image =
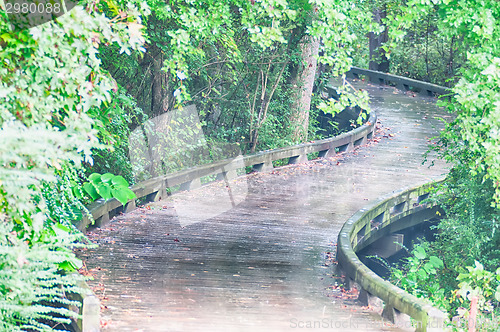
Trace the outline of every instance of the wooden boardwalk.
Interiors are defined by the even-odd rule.
[[[96,277],[90,284],[102,299],[103,331],[292,331],[296,330],[361,331],[396,331],[401,330],[382,321],[373,310],[356,305],[353,294],[343,293],[336,283],[341,281],[332,275],[336,237],[343,223],[355,212],[371,200],[394,190],[431,179],[442,174],[446,166],[439,162],[432,168],[421,164],[429,139],[437,133],[441,125],[436,116],[448,117],[443,111],[437,109],[433,99],[409,96],[390,87],[373,86],[357,82],[373,96],[372,106],[379,116],[378,128],[373,140],[355,150],[334,157],[276,169],[272,172],[254,174],[236,179],[234,185],[248,186],[248,194],[241,204],[227,212],[211,219],[181,227],[175,212],[175,195],[166,200],[118,217],[105,227],[91,232],[88,236],[100,245],[98,249],[82,252],[89,271]],[[190,192],[193,202],[207,196],[217,200],[218,191],[226,189],[224,184],[215,183]]]

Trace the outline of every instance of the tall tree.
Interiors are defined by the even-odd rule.
[[[369,69],[378,71],[387,72],[389,71],[389,60],[386,55],[385,49],[382,47],[388,40],[388,29],[382,24],[387,15],[387,7],[385,2],[378,5],[372,9],[373,17],[374,22],[378,25],[382,25],[383,27],[383,31],[379,33],[373,32],[369,32]]]
[[[291,88],[293,92],[292,94],[291,113],[291,122],[293,125],[292,140],[302,142],[307,140],[309,125],[309,114],[313,89],[315,81],[320,44],[320,39],[306,34],[299,42],[300,57],[298,65],[296,66],[294,76],[292,76]]]
[[[152,116],[181,104],[196,103],[207,130],[215,134],[215,127],[229,139],[246,140],[250,150],[256,150],[263,136],[266,143],[272,142],[268,135],[275,135],[275,141],[304,140],[307,136],[309,112],[317,60],[329,64],[337,75],[349,70],[350,61],[349,54],[356,37],[355,30],[363,27],[369,18],[362,9],[363,1],[307,1],[301,0],[285,1],[267,0],[245,1],[192,1],[187,4],[181,1],[159,2],[149,0],[153,13],[147,24],[149,39],[148,51],[135,70],[127,70],[125,74],[117,73],[118,81],[129,87],[128,91],[137,96],[139,104]],[[114,54],[104,57],[106,66],[116,68],[122,66],[126,68]],[[298,88],[292,90],[293,96],[284,90],[291,79]],[[282,139],[276,136],[276,127],[284,128],[287,138]],[[297,63],[297,66],[283,66],[284,62]],[[278,51],[282,52],[279,57],[271,56]],[[291,59],[299,52],[299,60]],[[296,128],[294,133],[286,128]]]

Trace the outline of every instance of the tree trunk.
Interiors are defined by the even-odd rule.
[[[384,43],[388,41],[388,30],[386,26],[385,31],[378,35],[372,32],[369,33],[369,54],[370,60],[369,65],[369,69],[378,71],[387,72],[389,71],[389,59],[386,58],[385,52],[381,47]],[[377,8],[373,10],[373,19],[376,23],[380,24],[386,16],[386,11],[385,7],[383,8]]]
[[[151,98],[150,111],[149,113],[152,117],[160,115],[166,112],[169,108],[171,102],[170,98],[171,94],[169,87],[169,81],[166,72],[162,70],[164,59],[162,52],[159,50],[151,52],[152,69],[151,94]]]
[[[277,87],[281,81],[284,71],[287,66],[288,62],[286,60],[282,65],[280,70],[270,91],[267,91],[267,82],[270,74],[271,62],[265,75],[263,71],[261,71],[262,78],[261,83],[262,90],[260,107],[258,112],[256,116],[256,123],[253,128],[251,124],[250,136],[250,144],[251,148],[250,152],[253,153],[255,152],[258,141],[259,131],[266,119],[266,118],[270,103],[277,88]],[[253,122],[253,112],[252,117],[251,123]],[[254,106],[255,104],[255,98],[254,100]]]
[[[291,80],[293,90],[290,121],[293,128],[292,136],[293,140],[303,142],[307,140],[309,121],[309,114],[312,94],[317,66],[317,59],[319,52],[319,39],[306,35],[299,41],[299,47],[301,54],[302,63],[298,64],[296,74]]]

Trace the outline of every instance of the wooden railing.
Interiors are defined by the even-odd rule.
[[[417,331],[445,331],[446,313],[434,308],[431,304],[408,293],[380,277],[361,262],[356,253],[383,237],[388,235],[413,226],[431,221],[443,213],[437,206],[423,202],[429,195],[429,189],[436,183],[427,183],[407,190],[400,190],[389,195],[381,198],[357,212],[345,223],[338,236],[337,251],[337,259],[340,269],[345,275],[348,287],[355,281],[362,289],[360,297],[366,303],[374,302],[373,297],[381,299],[384,304],[383,316],[395,322],[403,321],[400,316],[406,314],[414,319],[414,326]]]
[[[372,111],[367,122],[359,127],[346,133],[334,137],[283,148],[264,151],[231,159],[223,160],[212,163],[157,177],[136,184],[130,187],[139,199],[143,199],[147,202],[156,201],[167,195],[167,189],[179,186],[183,190],[187,190],[201,186],[200,178],[216,174],[216,178],[227,177],[235,177],[238,169],[249,167],[256,171],[266,171],[273,168],[273,161],[288,159],[289,164],[301,163],[307,161],[307,155],[317,151],[319,158],[327,157],[342,152],[348,151],[355,147],[363,144],[372,137],[375,128],[376,116]],[[96,226],[100,226],[117,214],[135,209],[135,200],[130,201],[123,205],[115,199],[99,199],[88,206],[88,211],[92,214]],[[88,218],[83,218],[77,227],[84,232],[91,222]]]
[[[361,75],[368,77],[371,82],[388,85],[393,85],[397,88],[403,91],[407,91],[411,89],[421,94],[431,96],[447,95],[452,92],[448,88],[437,85],[408,78],[396,75],[355,67],[351,69],[346,76],[354,78],[360,78]]]
[[[406,190],[401,190],[380,199],[359,211],[345,223],[338,237],[337,254],[340,269],[344,272],[348,284],[355,282],[361,286],[360,299],[367,304],[375,298],[382,300],[385,304],[382,315],[394,322],[398,317],[406,315],[413,317],[416,331],[445,331],[446,314],[426,302],[411,295],[380,277],[361,262],[356,253],[385,236],[416,225],[427,222],[435,217],[439,209],[435,206],[423,205],[421,202],[428,197],[428,189],[434,184],[429,183]],[[429,96],[436,96],[450,94],[451,92],[448,88],[395,75],[353,67],[347,76],[355,78],[367,77],[370,81],[381,84],[392,85],[404,91],[411,90]]]

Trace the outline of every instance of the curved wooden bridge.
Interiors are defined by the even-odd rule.
[[[369,201],[397,189],[437,177],[445,172],[445,165],[437,161],[432,168],[421,163],[429,141],[441,129],[441,122],[436,117],[447,117],[446,113],[435,106],[435,99],[402,92],[391,87],[367,84],[357,81],[358,86],[369,91],[372,98],[372,108],[378,115],[377,130],[372,140],[352,151],[328,158],[275,169],[269,172],[255,173],[234,180],[236,185],[244,184],[248,191],[245,200],[234,208],[218,216],[182,227],[175,211],[175,196],[115,218],[105,227],[91,232],[88,236],[99,244],[99,248],[81,253],[95,279],[90,284],[102,301],[103,331],[292,331],[298,329],[345,331],[397,331],[401,329],[384,321],[370,308],[359,307],[353,299],[357,294],[344,293],[339,285],[340,280],[332,275],[337,235],[344,222]],[[210,196],[217,200],[218,191],[225,188],[225,183],[217,182],[187,193],[192,200]]]

